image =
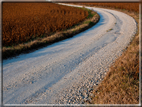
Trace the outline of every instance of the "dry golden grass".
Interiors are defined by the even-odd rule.
[[[93,92],[95,95],[94,99],[93,97],[91,103],[100,104],[138,104],[139,102],[139,86],[138,67],[139,69],[138,60],[138,56],[139,50],[138,46],[132,46],[136,43],[134,41],[129,47],[125,53],[120,57],[110,69],[109,72],[97,89],[97,90]]]
[[[134,3],[135,7],[132,7],[134,10],[134,8],[137,10],[133,12],[131,8],[129,10],[118,8],[116,10],[115,6],[105,6],[105,7],[106,8],[115,10],[123,12],[131,16],[135,19],[138,24],[138,29],[137,33],[128,47],[121,56],[115,62],[110,68],[107,74],[101,83],[96,88],[94,85],[94,89],[93,91],[94,97],[90,96],[92,100],[91,101],[87,101],[86,103],[95,104],[139,104],[139,21],[138,4],[135,4]],[[100,2],[99,4],[101,4],[94,7],[104,7]],[[86,3],[83,3],[83,5],[86,5]],[[122,8],[125,8],[126,4],[125,6],[123,5],[124,7]],[[77,3],[76,3],[74,4],[79,4]],[[105,5],[107,5],[106,3]]]
[[[138,29],[137,33],[128,47],[123,53],[115,62],[110,68],[107,74],[101,83],[96,88],[94,85],[94,89],[93,91],[94,97],[90,96],[91,97],[91,101],[87,101],[86,103],[93,104],[139,104],[139,82],[139,12],[139,8],[138,3],[129,3],[127,7],[130,9],[126,10],[125,7],[127,4],[120,6],[123,4],[119,4],[119,6],[122,8],[115,7],[117,4],[117,3],[113,6],[112,4],[106,3],[107,4],[99,3],[95,3],[91,6],[99,7],[103,7],[123,12],[131,16],[135,19],[138,24]],[[74,3],[76,4],[87,5],[88,7],[89,3]]]
[[[125,50],[121,57],[118,58],[115,62],[110,68],[106,76],[102,82],[97,88],[98,89],[94,89],[93,93],[95,97],[92,97],[92,101],[89,102],[92,104],[139,104],[139,31],[138,29],[137,33],[128,47],[127,50]],[[134,12],[129,12],[126,10],[116,9],[123,12],[131,16],[139,23],[139,14]],[[138,28],[139,30],[139,25]],[[114,10],[116,10],[115,8]]]

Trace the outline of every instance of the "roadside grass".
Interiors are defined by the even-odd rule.
[[[93,13],[95,12],[91,10],[84,7],[76,7],[78,8],[82,8],[80,9],[87,10],[88,11],[88,15],[87,19],[91,18],[97,13]]]
[[[97,89],[93,91],[93,93],[95,96],[96,97],[92,97],[92,99],[91,103],[94,104],[138,104],[139,102],[139,35],[136,35],[133,41],[129,46],[127,50],[123,53],[121,57],[116,60],[114,64],[110,67],[109,71],[104,79]]]
[[[92,93],[93,93],[94,97],[92,97],[90,96],[91,99],[90,104],[137,104],[141,103],[139,101],[139,63],[139,15],[138,13],[126,10],[116,9],[109,7],[112,9],[120,11],[129,15],[135,19],[138,24],[138,30],[136,34],[127,48],[128,49],[125,49],[121,56],[116,60],[114,64],[110,67],[108,72],[101,83],[96,87]],[[97,7],[99,7],[98,5]],[[87,101],[86,103],[88,103]]]
[[[91,27],[97,23],[99,21],[100,17],[97,13],[88,9],[82,8],[83,9],[87,10],[89,14],[87,18],[83,21],[67,29],[65,29],[61,31],[57,32],[53,32],[47,37],[44,36],[44,35],[40,37],[37,37],[36,39],[28,41],[29,42],[22,43],[15,46],[2,47],[2,59],[12,58],[13,57],[23,53],[28,53],[38,49],[42,47],[47,46],[56,42],[63,40],[67,38],[69,38]]]

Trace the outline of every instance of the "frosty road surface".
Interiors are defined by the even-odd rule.
[[[131,17],[123,13],[117,11],[106,9],[86,7],[97,11],[100,16],[100,21],[96,25],[89,29],[81,33],[76,35],[73,37],[54,44],[43,48],[31,53],[27,54],[23,54],[19,56],[12,59],[3,60],[3,103],[6,104],[51,104],[67,104],[71,103],[82,104],[84,100],[88,99],[89,94],[89,90],[100,82],[105,75],[110,65],[114,62],[117,57],[121,55],[123,50],[129,44],[137,29],[135,20]]]

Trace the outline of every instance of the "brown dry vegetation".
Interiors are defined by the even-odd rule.
[[[126,52],[124,52],[122,56],[118,59],[116,61],[110,69],[107,75],[104,79],[103,81],[93,93],[94,93],[95,97],[93,98],[91,103],[100,104],[138,104],[139,102],[139,35],[136,35],[136,36],[131,44],[128,48]]]
[[[94,97],[92,97],[90,96],[92,100],[88,102],[90,102],[92,104],[139,104],[139,30],[137,32],[137,33],[128,47],[127,50],[125,50],[121,57],[118,58],[115,62],[110,68],[106,76],[99,86],[93,90]],[[123,12],[131,16],[135,19],[138,24],[138,29],[139,29],[139,16],[138,11],[139,13],[139,7],[138,3],[131,3],[125,4],[123,3],[121,4],[119,3],[120,8],[122,4],[123,9],[122,8],[116,9],[116,7],[117,3],[113,4],[113,3],[105,3],[106,7],[109,8]],[[93,6],[96,5],[100,7],[104,6],[104,3],[94,3],[90,4]],[[84,6],[87,3],[83,3]],[[89,4],[88,2],[87,5]],[[115,7],[115,8],[111,8],[114,7]],[[126,5],[126,9],[125,7]],[[128,5],[130,6],[127,6]],[[129,10],[126,10],[127,9]]]
[[[106,7],[112,8],[119,9],[127,10],[131,12],[131,11],[136,12],[138,13],[139,11],[139,3],[76,3],[79,4],[91,6],[96,6],[103,7],[107,8]]]
[[[68,28],[84,20],[88,15],[88,11],[81,9],[72,7],[57,5],[59,4],[49,3],[4,3],[6,2],[2,3],[2,37],[3,35],[2,42],[3,46],[9,46],[16,45],[20,43],[24,43],[30,40],[32,40],[38,37],[49,36],[51,33],[63,30]]]
[[[85,17],[85,20],[80,22],[76,24],[75,24],[67,29],[60,31],[58,31],[54,33],[52,32],[50,35],[47,31],[43,36],[38,35],[40,36],[38,37],[33,40],[32,39],[26,43],[21,43],[14,46],[13,47],[14,43],[12,46],[3,46],[2,49],[2,59],[5,59],[16,56],[22,53],[27,53],[33,51],[37,49],[51,44],[62,40],[73,36],[76,34],[77,34],[91,27],[96,23],[99,21],[99,16],[96,12],[83,8],[74,8],[80,11],[82,11],[86,13],[87,11],[88,15],[86,19]],[[65,23],[65,27],[67,24],[69,23]],[[64,14],[60,14],[63,16],[64,16]],[[40,29],[40,25],[39,27],[38,31]],[[31,32],[31,33],[35,33],[33,32],[35,31]],[[43,9],[41,8],[43,7],[39,8],[40,9]],[[53,5],[48,5],[51,6]],[[25,36],[28,37],[30,36]],[[29,11],[31,11],[30,9]],[[37,10],[39,11],[41,10]],[[21,17],[20,15],[19,17]],[[26,16],[25,18],[27,18]],[[71,16],[70,18],[72,18]],[[52,20],[51,18],[50,20]],[[35,27],[37,27],[36,25]],[[28,27],[27,29],[29,29]],[[42,7],[42,4],[41,5]]]

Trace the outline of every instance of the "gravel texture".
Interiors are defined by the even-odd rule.
[[[3,60],[3,98],[4,104],[83,104],[89,101],[89,96],[93,96],[92,91],[102,80],[106,74],[108,70],[110,65],[121,55],[123,51],[128,45],[135,34],[137,29],[135,20],[131,17],[123,13],[117,11],[106,9],[88,7],[86,8],[92,9],[97,12],[100,16],[100,21],[96,25],[89,29],[69,39],[67,39],[36,51],[28,54],[24,54],[12,59]]]

